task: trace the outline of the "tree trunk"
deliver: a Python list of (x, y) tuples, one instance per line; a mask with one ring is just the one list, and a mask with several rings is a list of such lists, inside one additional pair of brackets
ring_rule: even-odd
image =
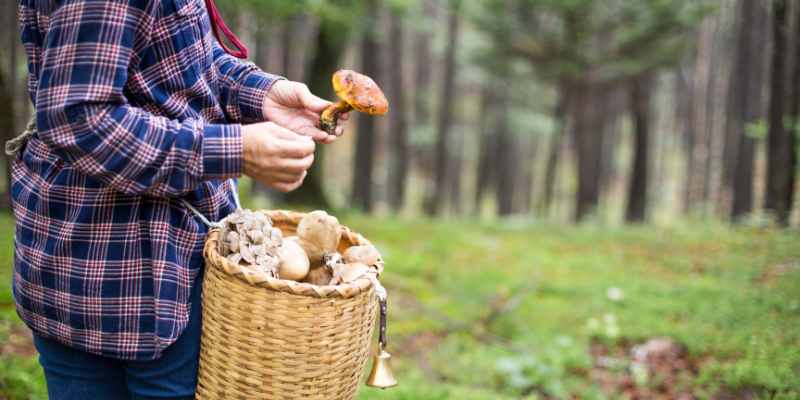
[(509, 118), (509, 101), (506, 96), (502, 96), (497, 99), (497, 106), (498, 110), (496, 122), (496, 129), (497, 141), (495, 158), (496, 162), (496, 190), (497, 212), (499, 216), (506, 216), (512, 214), (514, 210), (514, 187), (516, 172), (516, 149), (513, 136), (510, 132), (508, 124)]
[(455, 54), (458, 45), (459, 25), (459, 0), (452, 0), (448, 18), (447, 46), (444, 63), (444, 72), (442, 90), (440, 98), (440, 108), (437, 129), (435, 180), (432, 197), (426, 210), (429, 215), (439, 215), (442, 209), (447, 191), (449, 154), (448, 150), (450, 129), (453, 118), (453, 105), (456, 100), (454, 96), (455, 90), (456, 66)]
[(460, 134), (450, 138), (448, 148), (448, 154), (449, 164), (447, 169), (448, 193), (450, 211), (455, 214), (462, 214), (462, 209), (461, 190), (463, 157), (464, 139), (464, 135)]
[(409, 164), (408, 159), (409, 155), (407, 133), (407, 118), (403, 66), (403, 41), (404, 33), (402, 12), (394, 10), (391, 16), (391, 25), (389, 39), (392, 54), (391, 58), (395, 61), (390, 63), (390, 92), (393, 97), (391, 101), (393, 109), (389, 116), (390, 133), (389, 134), (391, 158), (389, 169), (389, 203), (392, 209), (396, 212), (402, 209), (405, 200), (406, 186)]
[(650, 98), (653, 91), (652, 76), (641, 76), (633, 79), (630, 89), (630, 107), (634, 133), (634, 158), (631, 166), (632, 170), (630, 186), (628, 192), (628, 200), (626, 212), (626, 221), (635, 223), (645, 221), (647, 204), (649, 161), (649, 142), (651, 114)]
[(536, 182), (536, 162), (538, 158), (539, 138), (537, 135), (533, 134), (528, 137), (526, 157), (522, 159), (519, 165), (523, 172), (520, 175), (520, 197), (517, 209), (521, 214), (528, 214), (531, 210), (534, 198), (534, 194)]
[[(324, 98), (329, 98), (333, 96), (330, 77), (339, 68), (339, 60), (345, 49), (347, 38), (349, 32), (338, 23), (326, 18), (322, 18), (320, 24), (316, 39), (316, 49), (307, 75), (309, 79), (308, 84), (311, 91)], [(323, 182), (323, 157), (322, 146), (317, 146), (314, 163), (310, 169), (303, 185), (298, 189), (284, 196), (284, 202), (313, 208), (330, 209), (331, 205), (324, 191)]]
[(430, 106), (429, 97), (431, 94), (430, 86), (431, 80), (431, 68), (432, 62), (430, 45), (434, 36), (433, 33), (434, 21), (436, 16), (437, 6), (433, 0), (422, 0), (423, 9), (421, 17), (426, 23), (424, 28), (417, 32), (415, 42), (415, 92), (414, 107), (415, 125), (419, 127), (427, 125), (430, 119), (430, 114), (429, 110)]
[(549, 213), (555, 189), (557, 175), (558, 159), (562, 149), (565, 136), (566, 119), (569, 103), (569, 91), (566, 84), (560, 84), (558, 92), (558, 98), (556, 106), (554, 110), (554, 117), (555, 129), (549, 143), (548, 156), (545, 172), (544, 191), (540, 208), (540, 213), (545, 215)]
[(729, 120), (733, 122), (736, 135), (739, 139), (733, 184), (733, 203), (731, 209), (731, 218), (735, 220), (751, 212), (753, 207), (753, 179), (755, 144), (754, 139), (747, 135), (746, 126), (762, 116), (762, 88), (764, 80), (765, 54), (767, 15), (765, 3), (748, 0), (740, 0), (740, 10), (739, 17), (740, 25), (734, 70), (740, 73), (732, 76), (731, 81), (739, 80), (743, 83), (742, 91), (728, 96), (734, 103)]
[[(432, 55), (431, 48), (438, 26), (437, 13), (440, 6), (437, 0), (422, 0), (417, 3), (422, 7), (418, 14), (419, 20), (415, 22), (416, 30), (414, 37), (414, 52), (413, 107), (414, 120), (413, 124), (416, 132), (422, 132), (426, 135), (433, 130), (431, 121), (433, 113), (434, 101), (434, 91), (431, 84), (436, 68)], [(425, 184), (423, 209), (427, 211), (431, 205), (432, 200), (430, 186), (434, 178), (435, 170), (434, 146), (426, 144), (412, 147), (410, 158), (410, 163), (420, 174)]]
[[(269, 60), (270, 38), (270, 30), (267, 28), (271, 25), (266, 21), (260, 23), (256, 23), (255, 36), (255, 43), (253, 59), (256, 65), (265, 71), (269, 71), (268, 64)], [(261, 195), (271, 195), (273, 192), (264, 185), (257, 181), (253, 180), (250, 189), (253, 196)], [(277, 198), (281, 197), (276, 195)]]
[(482, 116), (479, 123), (481, 134), (480, 145), (478, 149), (478, 161), (476, 173), (476, 181), (473, 213), (480, 214), (482, 202), (485, 194), (487, 190), (491, 190), (495, 182), (494, 175), (496, 160), (494, 159), (496, 142), (495, 135), (495, 131), (492, 122), (494, 107), (494, 97), (492, 92), (491, 85), (487, 84), (482, 88), (481, 95), (481, 106), (480, 108)]
[(798, 156), (798, 152), (797, 139), (800, 134), (800, 3), (795, 2), (793, 11), (795, 27), (793, 37), (794, 55), (792, 76), (789, 99), (790, 103), (789, 112), (792, 127), (788, 145), (791, 150), (788, 169), (789, 173), (788, 181), (790, 186), (786, 193), (787, 197), (786, 202), (789, 208), (788, 212), (790, 216), (794, 201)]
[(281, 63), (282, 75), (285, 77), (289, 77), (291, 72), (292, 67), (291, 63), (292, 57), (292, 49), (294, 46), (295, 40), (293, 28), (293, 16), (287, 16), (283, 21), (281, 28), (281, 48), (282, 52), (281, 57)]
[(788, 191), (793, 190), (790, 171), (792, 167), (792, 154), (794, 150), (791, 146), (792, 131), (784, 129), (784, 101), (786, 96), (785, 89), (791, 83), (786, 80), (786, 64), (790, 52), (787, 43), (788, 24), (786, 14), (787, 5), (785, 0), (773, 0), (773, 45), (772, 66), (769, 105), (769, 127), (767, 149), (767, 169), (765, 199), (765, 209), (775, 216), (779, 224), (784, 226), (788, 225), (790, 206), (787, 202), (790, 198)]
[(577, 223), (590, 214), (594, 212), (599, 204), (601, 160), (600, 153), (602, 142), (601, 128), (598, 123), (601, 119), (598, 110), (603, 100), (598, 101), (600, 89), (595, 83), (584, 81), (577, 85), (574, 97), (573, 117), (575, 122), (573, 129), (577, 156), (578, 188), (576, 195), (576, 207), (574, 218)]
[[(6, 108), (5, 114), (5, 118), (0, 117), (0, 129), (3, 129), (0, 139), (4, 142), (17, 134), (17, 120), (19, 117), (16, 112), (19, 98), (28, 98), (21, 96), (17, 96), (17, 85), (18, 81), (17, 66), (18, 58), (17, 56), (20, 42), (18, 30), (17, 13), (17, 2), (11, 1), (8, 5), (9, 10), (8, 33), (9, 37), (8, 50), (9, 54), (8, 59), (8, 77), (6, 82), (2, 82), (2, 76), (0, 76), (0, 104), (4, 104)], [(0, 209), (10, 209), (11, 168), (12, 157), (3, 155), (4, 176), (5, 182), (4, 192), (0, 198)], [(6, 122), (1, 120), (6, 118)]]
[[(372, 178), (375, 154), (376, 132), (376, 118), (362, 115), (359, 116), (355, 155), (351, 200), (353, 205), (365, 212), (372, 212), (373, 205)], [(366, 0), (366, 15), (364, 21), (366, 25), (363, 36), (361, 53), (363, 74), (378, 79), (380, 71), (379, 60), (376, 56), (380, 50), (377, 41), (377, 34), (376, 23), (379, 17), (379, 13), (377, 0)]]

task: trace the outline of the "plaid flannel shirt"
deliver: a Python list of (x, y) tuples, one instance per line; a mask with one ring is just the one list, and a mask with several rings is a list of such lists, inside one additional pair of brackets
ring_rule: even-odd
[(16, 224), (13, 289), (19, 315), (35, 333), (88, 352), (115, 358), (139, 360), (154, 359), (179, 336), (187, 324), (190, 290), (203, 263), (201, 252), (207, 229), (178, 202), (184, 198), (211, 219), (218, 219), (234, 209), (229, 179), (242, 174), (240, 124), (263, 121), (262, 102), (275, 77), (225, 53), (211, 34), (211, 26), (202, 0), (21, 0), (19, 11), (22, 39), (28, 58), (30, 96), (35, 106), (38, 131), (13, 163), (11, 188)]

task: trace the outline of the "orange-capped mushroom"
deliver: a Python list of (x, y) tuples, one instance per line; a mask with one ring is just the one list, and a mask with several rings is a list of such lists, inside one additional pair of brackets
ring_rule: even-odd
[(382, 115), (388, 112), (388, 101), (380, 88), (371, 78), (351, 70), (340, 70), (332, 75), (333, 88), (340, 100), (323, 111), (320, 120), (321, 129), (334, 136), (339, 114), (355, 109), (354, 110), (372, 115)]

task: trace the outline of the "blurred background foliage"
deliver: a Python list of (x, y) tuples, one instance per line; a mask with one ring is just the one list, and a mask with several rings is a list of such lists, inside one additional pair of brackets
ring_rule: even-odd
[[(318, 149), (318, 160), (302, 189), (289, 194), (276, 193), (243, 179), (241, 192), (249, 208), (326, 208), (377, 243), (388, 262), (385, 280), (392, 297), (390, 330), (401, 386), (388, 392), (361, 390), (360, 398), (413, 399), (610, 398), (800, 399), (800, 257), (796, 185), (800, 98), (800, 0), (216, 0), (230, 25), (251, 49), (251, 60), (267, 71), (309, 84), (312, 91), (331, 100), (330, 74), (343, 67), (371, 75), (385, 91), (392, 107), (385, 118), (355, 116), (340, 141)], [(27, 332), (15, 316), (10, 294), (12, 219), (3, 214), (0, 271), (0, 399), (44, 399), (43, 382)], [(22, 127), (31, 111), (25, 88), (25, 60), (16, 30), (15, 1), (4, 2), (0, 72), (0, 136), (10, 137)], [(7, 158), (1, 183), (0, 207), (8, 209)]]

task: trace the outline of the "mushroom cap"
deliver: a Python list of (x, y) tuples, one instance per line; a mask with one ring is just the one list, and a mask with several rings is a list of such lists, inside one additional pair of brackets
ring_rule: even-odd
[(377, 84), (369, 77), (351, 70), (340, 70), (333, 74), (332, 81), (334, 90), (338, 97), (347, 103), (357, 111), (366, 113), (372, 115), (384, 115), (388, 110), (388, 102), (384, 94)]

